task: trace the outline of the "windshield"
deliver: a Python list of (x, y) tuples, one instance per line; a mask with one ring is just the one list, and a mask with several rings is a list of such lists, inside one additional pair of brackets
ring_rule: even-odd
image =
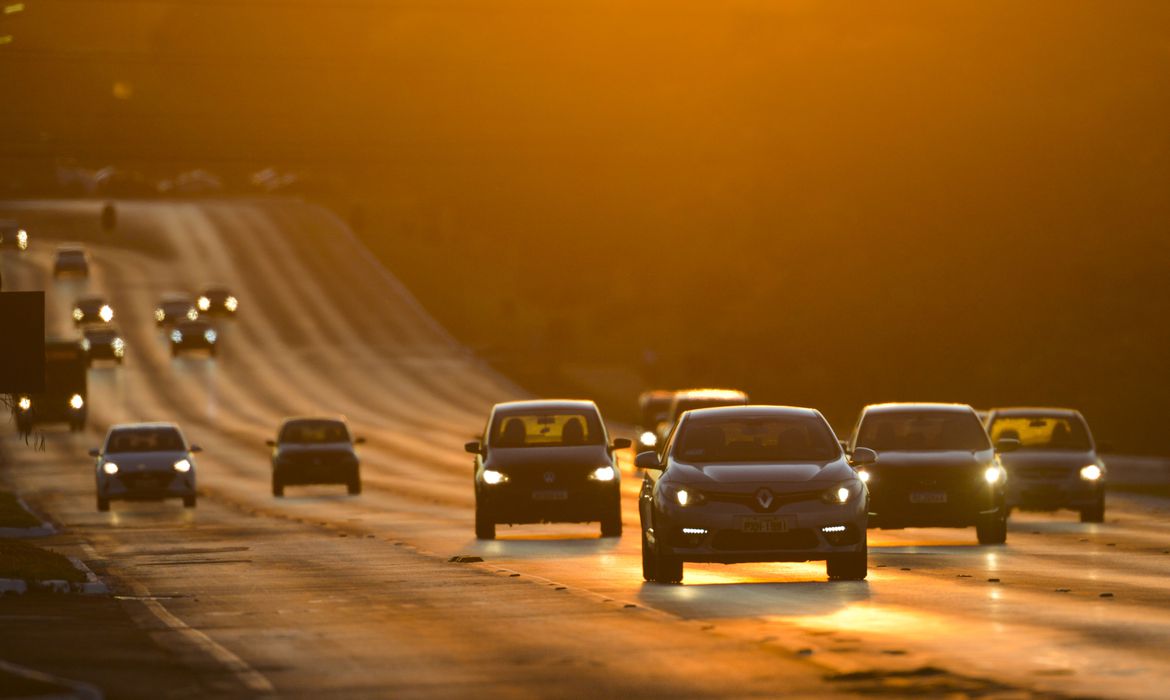
[(176, 451), (185, 451), (186, 448), (181, 434), (175, 428), (164, 427), (160, 428), (140, 428), (116, 430), (109, 435), (105, 452), (110, 453), (130, 453)]
[(840, 456), (840, 446), (825, 421), (817, 416), (796, 416), (725, 419), (708, 419), (701, 421), (688, 421), (683, 427), (674, 454), (677, 460), (687, 462), (777, 462), (788, 461), (819, 462), (832, 460)]
[(993, 423), (989, 431), (994, 441), (1006, 438), (1019, 440), (1022, 450), (1070, 450), (1087, 451), (1092, 448), (1088, 432), (1082, 421), (1074, 418), (1046, 416), (1027, 416), (1025, 417), (999, 417)]
[(991, 448), (986, 432), (972, 412), (944, 411), (915, 412), (911, 411), (885, 411), (866, 415), (859, 429), (856, 443), (856, 447), (865, 447), (878, 451), (938, 451), (949, 450), (978, 451)]
[(492, 424), (490, 445), (494, 447), (535, 447), (589, 445), (603, 445), (605, 439), (600, 421), (596, 413), (587, 411), (552, 411), (502, 415), (497, 414)]
[(346, 425), (338, 421), (301, 421), (286, 423), (281, 430), (278, 441), (282, 443), (305, 444), (351, 442)]

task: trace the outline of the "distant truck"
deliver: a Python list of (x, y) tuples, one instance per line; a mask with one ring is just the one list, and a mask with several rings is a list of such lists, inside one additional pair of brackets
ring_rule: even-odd
[(88, 357), (79, 340), (48, 340), (45, 344), (45, 388), (43, 392), (20, 395), (16, 407), (16, 419), (18, 430), (24, 433), (30, 432), (36, 425), (59, 423), (67, 424), (73, 432), (85, 429), (87, 417), (87, 377)]

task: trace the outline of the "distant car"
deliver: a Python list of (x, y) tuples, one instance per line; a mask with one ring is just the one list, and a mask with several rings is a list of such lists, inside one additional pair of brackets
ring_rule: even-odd
[(88, 254), (85, 249), (77, 246), (61, 246), (56, 251), (53, 266), (53, 276), (57, 278), (73, 276), (82, 277), (88, 277), (90, 268)]
[(667, 420), (671, 402), (675, 392), (670, 390), (650, 390), (639, 395), (639, 423), (636, 427), (637, 442), (640, 450), (650, 450), (655, 448), (658, 443), (657, 426)]
[(39, 424), (66, 423), (74, 433), (85, 429), (87, 420), (88, 378), (86, 353), (77, 339), (53, 339), (45, 340), (44, 390), (36, 393), (19, 395), (16, 402), (16, 420), (18, 431), (26, 434)]
[(664, 442), (680, 417), (685, 411), (702, 408), (710, 408), (728, 406), (743, 406), (749, 403), (749, 396), (743, 391), (731, 389), (690, 389), (673, 392), (665, 420), (659, 422), (656, 428), (657, 443)]
[(208, 287), (197, 297), (196, 304), (199, 314), (225, 316), (234, 316), (238, 309), (238, 299), (226, 287)]
[(92, 324), (107, 324), (113, 321), (114, 315), (113, 309), (102, 296), (87, 296), (77, 300), (71, 313), (75, 325)]
[(167, 294), (160, 302), (154, 312), (155, 321), (157, 326), (168, 326), (184, 320), (193, 321), (199, 318), (199, 313), (195, 303), (189, 296), (178, 294)]
[[(660, 452), (643, 452), (636, 456), (636, 465), (646, 471), (639, 499), (644, 579), (669, 583), (682, 581), (684, 562), (798, 562), (824, 560), (829, 579), (860, 580), (867, 577), (867, 538), (868, 490), (848, 461), (833, 430), (818, 410), (772, 406), (702, 408), (685, 412)], [(862, 448), (854, 457), (868, 463), (875, 455)]]
[(111, 426), (101, 449), (90, 450), (90, 455), (97, 458), (96, 469), (97, 507), (98, 511), (108, 511), (112, 500), (158, 500), (181, 497), (184, 507), (194, 508), (197, 502), (195, 461), (193, 455), (202, 449), (196, 445), (189, 445), (178, 426), (171, 422), (119, 424)]
[(173, 358), (179, 356), (182, 352), (191, 351), (206, 351), (209, 355), (214, 357), (217, 353), (218, 333), (212, 325), (204, 320), (187, 321), (177, 322), (170, 332), (171, 350)]
[(1056, 408), (996, 408), (989, 412), (986, 425), (993, 441), (1008, 439), (1020, 442), (1018, 449), (1002, 456), (1001, 460), (1008, 474), (1007, 501), (1009, 508), (1044, 511), (1067, 509), (1079, 511), (1081, 522), (1104, 522), (1105, 511), (1106, 467), (1097, 453), (1094, 440), (1083, 416), (1077, 410)]
[(532, 400), (495, 404), (489, 416), (481, 440), (467, 443), (464, 449), (475, 455), (474, 486), (476, 500), (475, 532), (478, 539), (494, 539), (497, 525), (554, 522), (600, 522), (602, 537), (619, 537), (622, 531), (620, 473), (613, 457), (613, 450), (629, 447), (632, 441), (623, 438), (615, 439), (611, 445), (598, 408), (592, 401)]
[(849, 442), (854, 459), (860, 449), (868, 448), (876, 453), (876, 461), (859, 471), (859, 476), (868, 483), (871, 495), (870, 527), (893, 529), (912, 527), (975, 527), (980, 544), (1001, 544), (1006, 541), (1008, 510), (1005, 501), (1007, 474), (996, 451), (1009, 451), (1019, 444), (1007, 439), (994, 447), (972, 407), (962, 404), (920, 403), (888, 403), (865, 406)]
[(27, 250), (29, 243), (29, 237), (27, 231), (20, 226), (18, 222), (11, 220), (0, 220), (0, 249), (10, 249), (20, 251)]
[(126, 344), (119, 331), (111, 326), (101, 326), (84, 328), (81, 345), (87, 356), (87, 365), (91, 367), (95, 360), (111, 360), (121, 365), (124, 359)]
[(353, 438), (345, 421), (337, 418), (299, 417), (286, 419), (279, 428), (276, 440), (269, 440), (265, 443), (273, 448), (271, 458), (273, 495), (282, 498), (286, 485), (345, 484), (350, 495), (361, 494), (360, 461), (353, 446), (366, 442), (362, 437)]

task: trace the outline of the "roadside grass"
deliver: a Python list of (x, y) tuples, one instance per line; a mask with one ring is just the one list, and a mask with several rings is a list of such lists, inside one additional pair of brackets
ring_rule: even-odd
[(9, 528), (28, 528), (39, 527), (42, 523), (34, 516), (24, 509), (14, 494), (7, 492), (0, 491), (0, 527)]
[(15, 579), (30, 581), (59, 580), (82, 583), (86, 580), (84, 573), (77, 569), (65, 556), (32, 545), (20, 540), (0, 539), (0, 578)]
[(1107, 483), (1107, 492), (1134, 494), (1164, 498), (1170, 498), (1170, 484), (1127, 484)]

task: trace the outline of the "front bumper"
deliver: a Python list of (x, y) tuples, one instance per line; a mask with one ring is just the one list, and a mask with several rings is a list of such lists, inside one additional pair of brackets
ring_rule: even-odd
[(274, 476), (277, 481), (286, 485), (337, 484), (347, 484), (359, 479), (359, 466), (355, 464), (286, 464), (282, 463), (274, 466)]
[(871, 501), (871, 514), (869, 528), (898, 529), (909, 527), (946, 527), (963, 528), (977, 525), (981, 519), (998, 516), (1006, 513), (1004, 485), (980, 483), (958, 485), (922, 486), (884, 480), (879, 484), (870, 483)]
[(17, 410), (16, 421), (19, 429), (24, 430), (36, 425), (59, 424), (68, 424), (73, 425), (85, 423), (87, 416), (87, 407), (76, 409), (66, 405), (62, 408), (56, 408), (51, 405), (47, 406), (42, 403), (39, 407), (35, 402), (33, 407), (26, 411)]
[(100, 498), (111, 500), (157, 500), (192, 496), (196, 495), (196, 480), (193, 472), (183, 473), (159, 470), (109, 475), (102, 473), (97, 476), (97, 493)]
[(1092, 507), (1098, 503), (1105, 490), (1105, 478), (1092, 481), (1080, 478), (1078, 470), (1065, 477), (1051, 478), (1027, 478), (1013, 475), (1009, 482), (1007, 497), (1008, 506), (1022, 510), (1035, 511), (1054, 511), (1064, 509), (1077, 510)]
[(477, 484), (477, 506), (487, 514), (494, 522), (508, 524), (596, 522), (611, 516), (616, 508), (620, 510), (620, 483), (616, 481), (543, 488), (523, 485), (501, 484), (493, 485)]

